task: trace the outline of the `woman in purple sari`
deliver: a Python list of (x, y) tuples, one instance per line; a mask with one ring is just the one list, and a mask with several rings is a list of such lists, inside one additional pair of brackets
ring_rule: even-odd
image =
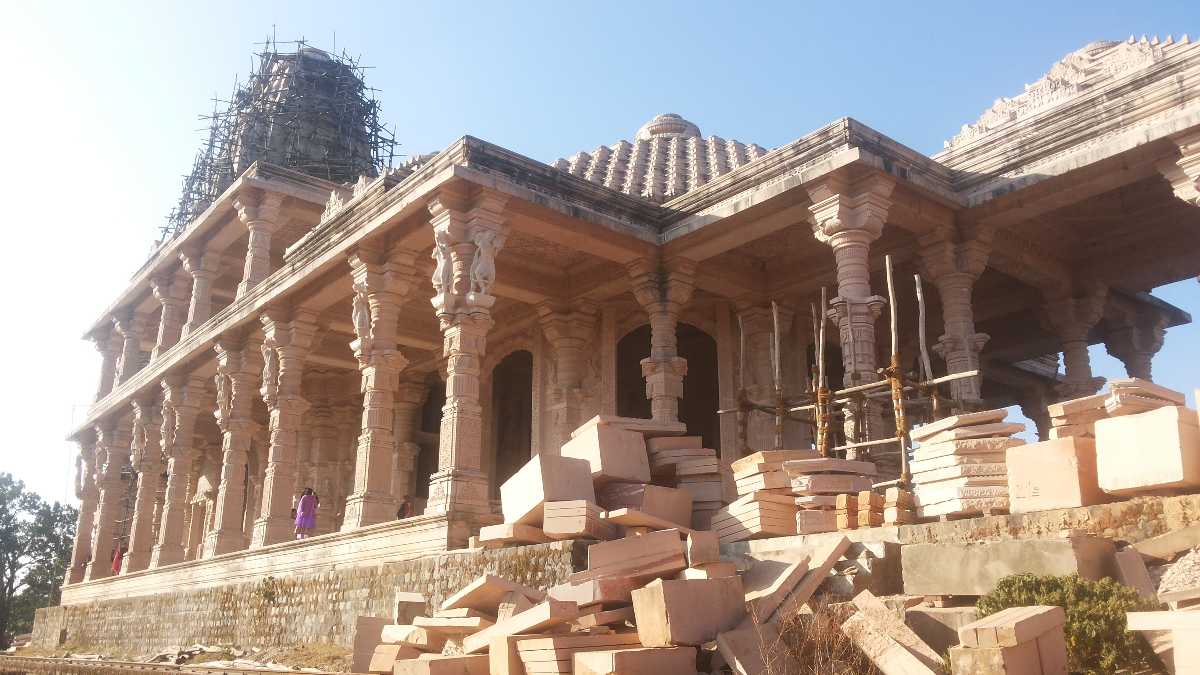
[(311, 487), (306, 487), (303, 492), (296, 505), (295, 528), (296, 539), (303, 539), (307, 537), (315, 527), (316, 510), (318, 501)]

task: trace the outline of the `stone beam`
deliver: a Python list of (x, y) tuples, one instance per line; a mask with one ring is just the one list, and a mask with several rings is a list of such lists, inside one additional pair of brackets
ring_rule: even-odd
[(1170, 183), (1176, 197), (1190, 204), (1200, 207), (1200, 131), (1193, 131), (1173, 140), (1179, 151), (1179, 155), (1159, 162), (1156, 166), (1159, 172)]

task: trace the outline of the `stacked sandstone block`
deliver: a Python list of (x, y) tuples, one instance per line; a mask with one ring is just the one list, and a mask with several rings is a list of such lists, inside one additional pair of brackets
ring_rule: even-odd
[(542, 591), (492, 575), (483, 575), (447, 599), (433, 613), (426, 613), (423, 603), (398, 603), (396, 623), (377, 628), (373, 638), (355, 639), (370, 662), (365, 672), (394, 674), (515, 675), (522, 673), (593, 675), (652, 673), (695, 675), (702, 662), (706, 671), (721, 660), (738, 673), (766, 673), (761, 637), (779, 635), (779, 622), (802, 608), (826, 580), (851, 543), (843, 537), (828, 541), (791, 561), (756, 561), (743, 576), (733, 565), (720, 560), (718, 538), (711, 532), (686, 533), (674, 527), (593, 544), (588, 550), (587, 570), (572, 574), (568, 582)]
[(1051, 606), (1012, 607), (968, 624), (958, 629), (960, 645), (949, 650), (953, 675), (1067, 675), (1066, 645), (1064, 633), (1065, 613), (1061, 607)]
[(711, 528), (717, 532), (723, 543), (774, 536), (784, 536), (796, 534), (797, 512), (799, 508), (782, 464), (787, 460), (816, 458), (817, 454), (811, 450), (770, 450), (756, 452), (732, 463), (731, 468), (738, 498), (714, 514)]
[(646, 445), (649, 453), (652, 477), (660, 483), (678, 488), (691, 495), (692, 511), (691, 526), (697, 529), (709, 529), (713, 514), (723, 506), (721, 470), (716, 450), (704, 448), (702, 438), (696, 436), (655, 437), (647, 440)]
[(967, 515), (1007, 511), (1009, 507), (1006, 449), (1024, 443), (1009, 436), (1024, 430), (1024, 424), (1003, 422), (1008, 412), (1002, 408), (953, 416), (922, 426), (911, 432), (910, 437), (921, 445), (913, 451), (911, 468), (918, 518)]
[[(812, 534), (840, 529), (840, 518), (836, 509), (839, 499), (870, 492), (876, 469), (874, 463), (834, 458), (787, 460), (783, 465), (790, 487), (800, 509), (796, 516), (797, 534)], [(833, 500), (835, 508), (828, 508), (829, 500)]]

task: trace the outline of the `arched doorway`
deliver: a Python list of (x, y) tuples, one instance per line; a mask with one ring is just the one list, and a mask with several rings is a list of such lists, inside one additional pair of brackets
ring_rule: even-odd
[(494, 497), (498, 496), (499, 486), (527, 463), (531, 455), (532, 441), (533, 369), (533, 354), (526, 350), (519, 350), (505, 356), (492, 371), (491, 428), (495, 458), (492, 471), (491, 489)]
[[(688, 361), (688, 371), (684, 381), (684, 395), (680, 405), (680, 420), (686, 424), (690, 435), (702, 436), (706, 448), (719, 449), (719, 421), (717, 413), (719, 397), (716, 342), (711, 336), (690, 324), (679, 323), (676, 331), (679, 355)], [(619, 340), (617, 347), (617, 415), (649, 419), (651, 412), (650, 400), (646, 398), (645, 384), (639, 363), (650, 355), (650, 326), (646, 324), (635, 329)]]
[(420, 451), (417, 458), (415, 482), (416, 486), (416, 496), (421, 507), (417, 512), (423, 511), (423, 503), (428, 497), (430, 476), (438, 470), (439, 462), (439, 445), (442, 410), (445, 403), (445, 384), (437, 372), (430, 372), (426, 378), (425, 383), (427, 394), (420, 412), (419, 430), (415, 435), (414, 441), (419, 445)]

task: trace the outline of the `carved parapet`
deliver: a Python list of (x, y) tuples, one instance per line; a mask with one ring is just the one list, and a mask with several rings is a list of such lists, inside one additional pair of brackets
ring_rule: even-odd
[(1189, 204), (1200, 206), (1200, 132), (1193, 132), (1174, 140), (1180, 152), (1179, 156), (1164, 160), (1158, 163), (1157, 167), (1160, 173), (1169, 181), (1176, 196)]

